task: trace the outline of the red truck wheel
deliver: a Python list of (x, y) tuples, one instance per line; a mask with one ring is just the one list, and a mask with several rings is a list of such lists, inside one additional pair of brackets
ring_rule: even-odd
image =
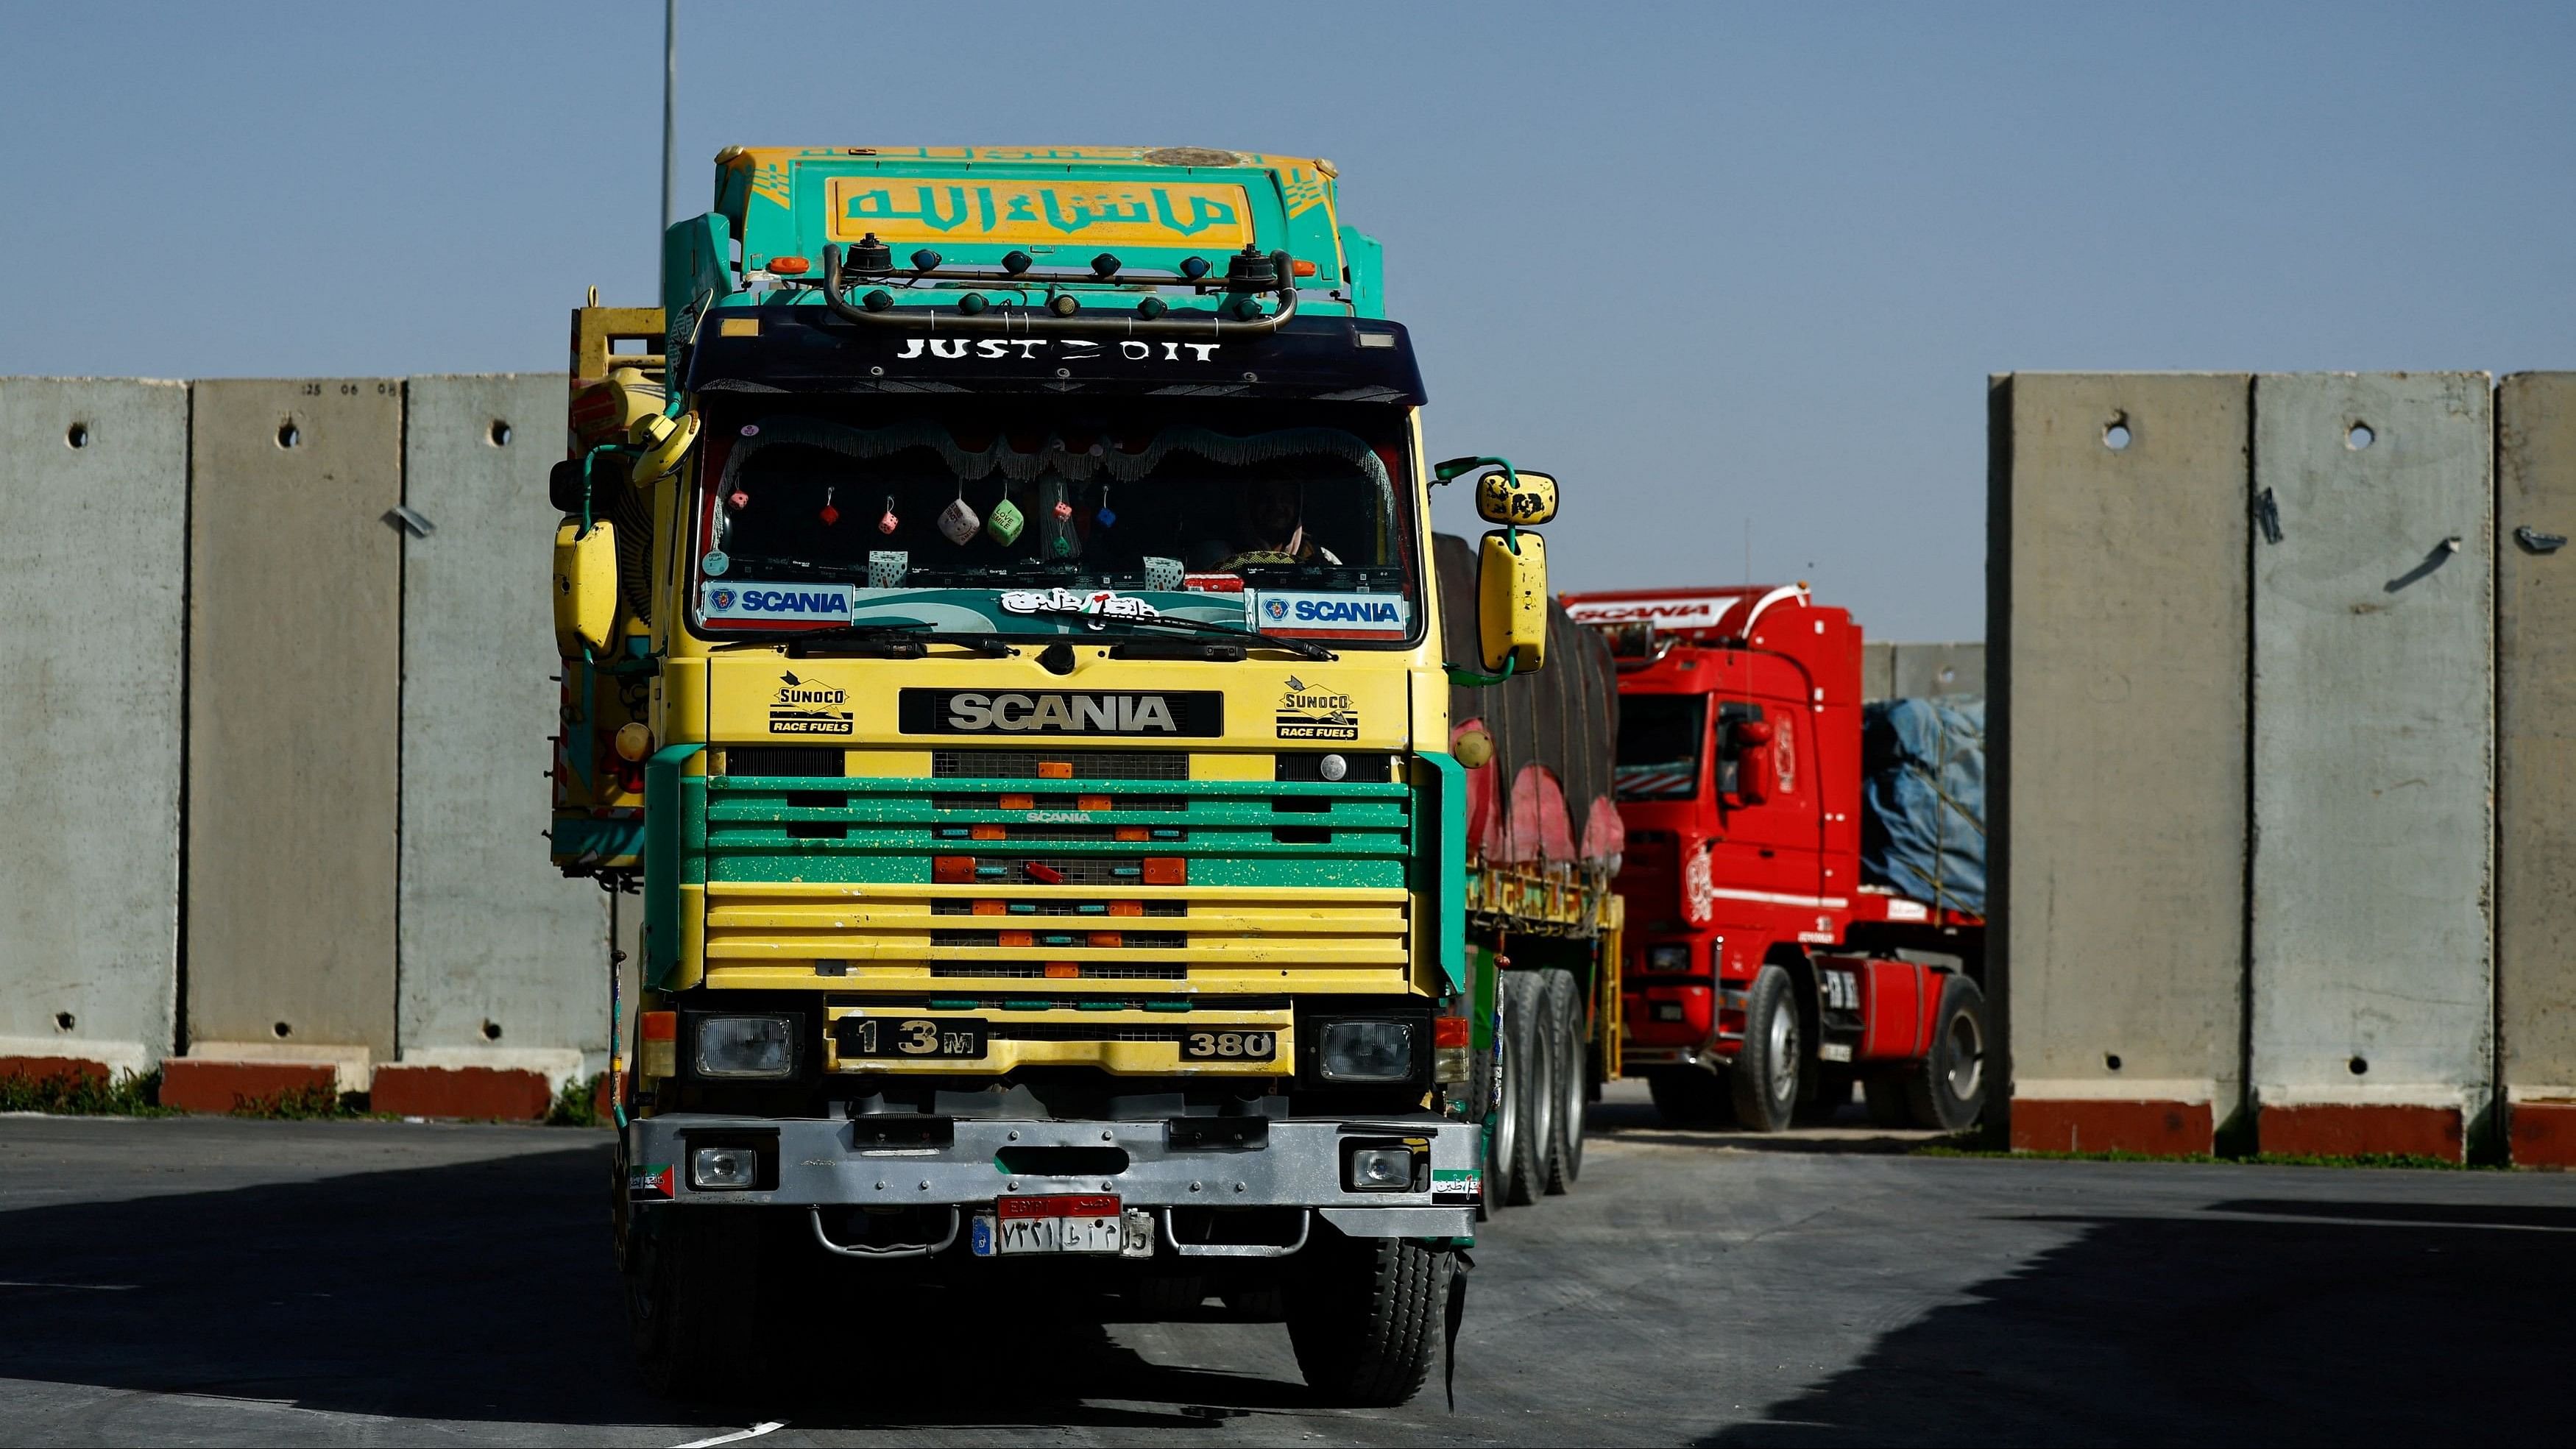
[(1747, 996), (1745, 1042), (1729, 1075), (1730, 1092), (1738, 1124), (1750, 1132), (1779, 1132), (1790, 1125), (1797, 1103), (1806, 1049), (1790, 977), (1776, 964), (1762, 968)]
[(1909, 1075), (1906, 1085), (1909, 1106), (1917, 1125), (1952, 1132), (1964, 1131), (1975, 1124), (1981, 1115), (1988, 1084), (1984, 1071), (1987, 1038), (1985, 1005), (1981, 989), (1964, 975), (1948, 974), (1941, 994), (1933, 1043), (1922, 1070)]

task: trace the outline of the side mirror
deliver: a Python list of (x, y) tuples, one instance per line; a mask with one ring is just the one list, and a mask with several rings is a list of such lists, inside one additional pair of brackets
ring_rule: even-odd
[(617, 597), (617, 556), (613, 524), (604, 520), (595, 522), (586, 535), (577, 523), (561, 523), (555, 537), (553, 571), (553, 619), (559, 650), (563, 658), (579, 659), (606, 649), (615, 621)]
[(1744, 805), (1758, 805), (1767, 801), (1775, 769), (1773, 754), (1775, 727), (1768, 722), (1759, 720), (1737, 720), (1729, 728), (1729, 742), (1735, 753), (1735, 796)]
[(1547, 523), (1557, 515), (1559, 486), (1551, 475), (1527, 471), (1498, 470), (1485, 474), (1476, 485), (1476, 504), (1480, 519), (1498, 526), (1533, 526)]
[(1514, 538), (1499, 529), (1483, 535), (1480, 551), (1478, 618), (1480, 650), (1487, 671), (1526, 673), (1539, 669), (1544, 664), (1548, 621), (1544, 541), (1537, 534), (1523, 533)]

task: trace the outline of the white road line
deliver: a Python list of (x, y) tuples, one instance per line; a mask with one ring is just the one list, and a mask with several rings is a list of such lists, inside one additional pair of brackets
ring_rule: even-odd
[(709, 1449), (714, 1446), (760, 1437), (785, 1427), (785, 1421), (765, 1421), (745, 1430), (687, 1442), (674, 1449)]

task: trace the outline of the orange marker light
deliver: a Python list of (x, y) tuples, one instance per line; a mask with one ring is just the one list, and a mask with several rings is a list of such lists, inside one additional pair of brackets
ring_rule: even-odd
[(1088, 812), (1106, 812), (1114, 809), (1112, 797), (1105, 795), (1079, 795), (1077, 799), (1077, 809)]
[(1123, 947), (1123, 934), (1116, 932), (1088, 932), (1088, 944), (1096, 948), (1113, 949)]
[(1000, 840), (1008, 838), (1006, 828), (999, 825), (975, 825), (970, 828), (970, 839), (979, 841)]
[(641, 1014), (640, 1021), (641, 1039), (649, 1041), (672, 1041), (676, 1039), (676, 1013), (668, 1011), (649, 1011)]
[(1180, 857), (1145, 857), (1142, 864), (1144, 882), (1149, 885), (1183, 885), (1187, 883), (1187, 859)]
[(1070, 761), (1056, 761), (1039, 761), (1037, 773), (1039, 779), (1072, 779), (1072, 767)]
[[(781, 256), (771, 258), (766, 267), (772, 273), (778, 275), (802, 275), (810, 269), (810, 261), (802, 256)], [(1301, 271), (1300, 275), (1308, 274)]]
[(974, 857), (964, 855), (934, 857), (934, 881), (941, 883), (972, 883), (976, 878), (976, 862)]
[(1035, 808), (1034, 795), (1024, 794), (1004, 794), (999, 797), (998, 807), (1005, 810), (1029, 810)]
[(1034, 944), (1032, 932), (1006, 930), (998, 933), (997, 942), (999, 946), (1009, 948), (1028, 948)]
[(1294, 277), (1310, 277), (1317, 275), (1317, 265), (1314, 261), (1306, 259), (1294, 259), (1292, 268)]
[(1007, 902), (995, 899), (988, 900), (980, 899), (973, 902), (973, 914), (977, 916), (1002, 916), (1007, 914)]
[(1077, 979), (1080, 975), (1080, 966), (1075, 962), (1047, 962), (1044, 967), (1045, 976), (1050, 979)]
[(1472, 1045), (1472, 1020), (1463, 1016), (1445, 1016), (1435, 1019), (1435, 1046), (1443, 1048), (1454, 1047), (1466, 1047)]
[(1115, 828), (1115, 839), (1120, 842), (1147, 842), (1150, 838), (1150, 832), (1147, 827), (1137, 826), (1120, 826)]
[(1108, 914), (1113, 917), (1143, 917), (1142, 902), (1133, 900), (1116, 900), (1108, 903)]

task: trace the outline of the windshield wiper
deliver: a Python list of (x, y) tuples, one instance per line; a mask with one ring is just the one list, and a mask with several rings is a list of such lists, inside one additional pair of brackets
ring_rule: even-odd
[(1080, 609), (1047, 609), (1030, 611), (1037, 616), (1080, 620), (1089, 623), (1114, 621), (1129, 625), (1157, 625), (1193, 633), (1214, 635), (1245, 640), (1318, 662), (1334, 662), (1338, 657), (1334, 652), (1310, 641), (1274, 635), (1247, 628), (1169, 614), (1107, 616)]
[(796, 633), (786, 641), (789, 657), (803, 657), (815, 644), (848, 645), (848, 652), (883, 658), (923, 658), (929, 643), (952, 644), (988, 658), (1014, 658), (1020, 651), (1013, 644), (992, 633), (939, 631), (924, 623), (859, 622)]

